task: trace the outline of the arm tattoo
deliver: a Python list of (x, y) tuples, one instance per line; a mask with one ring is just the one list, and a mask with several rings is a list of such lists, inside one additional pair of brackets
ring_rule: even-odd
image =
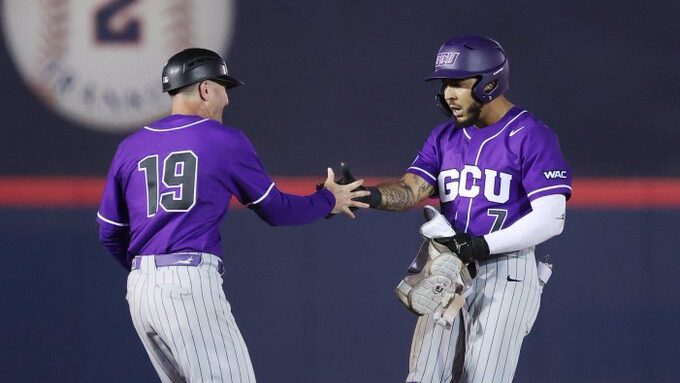
[(404, 211), (413, 207), (423, 199), (428, 197), (434, 192), (434, 188), (426, 182), (412, 182), (410, 186), (403, 177), (400, 181), (377, 185), (382, 195), (382, 199), (379, 208), (383, 210)]
[(429, 197), (434, 193), (434, 187), (428, 183), (424, 182), (419, 186), (418, 190), (419, 194), (419, 200)]
[(379, 208), (384, 210), (403, 211), (410, 209), (416, 203), (414, 195), (412, 191), (403, 181), (384, 184), (377, 186), (382, 194), (382, 200)]

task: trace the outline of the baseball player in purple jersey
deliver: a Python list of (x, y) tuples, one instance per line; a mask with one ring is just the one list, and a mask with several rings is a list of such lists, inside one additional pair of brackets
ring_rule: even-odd
[(375, 209), (404, 211), (429, 197), (439, 197), (442, 212), (452, 225), (457, 235), (437, 240), (446, 245), (467, 265), (474, 278), (464, 294), (465, 303), (450, 328), (437, 324), (433, 315), (420, 315), (413, 337), (407, 382), (499, 383), (512, 381), (524, 336), (528, 334), (537, 315), (544, 280), (540, 282), (534, 252), (535, 246), (563, 232), (566, 202), (571, 192), (571, 173), (561, 153), (556, 133), (527, 111), (510, 103), (503, 95), (509, 84), (509, 67), (505, 51), (495, 40), (479, 36), (460, 36), (443, 44), (436, 57), (434, 73), (426, 80), (443, 82), (436, 101), (451, 119), (433, 129), (416, 158), (399, 181), (366, 188), (372, 193), (366, 200)]
[(369, 206), (351, 199), (368, 195), (367, 191), (353, 192), (363, 181), (342, 185), (335, 184), (333, 172), (329, 167), (325, 187), (308, 196), (297, 196), (280, 192), (264, 170), (252, 145), (242, 132), (222, 124), (222, 112), (228, 101), (226, 89), (243, 84), (228, 74), (226, 64), (218, 54), (209, 50), (194, 48), (180, 52), (169, 59), (162, 72), (163, 91), (171, 94), (172, 114), (144, 127), (124, 140), (119, 146), (111, 164), (97, 216), (100, 238), (106, 248), (129, 272), (127, 297), (134, 326), (162, 382), (215, 382), (254, 383), (255, 379), (249, 355), (222, 288), (222, 265), (219, 226), (227, 211), (232, 195), (270, 225), (299, 225), (313, 222), (330, 214), (345, 213), (354, 218), (351, 209)]

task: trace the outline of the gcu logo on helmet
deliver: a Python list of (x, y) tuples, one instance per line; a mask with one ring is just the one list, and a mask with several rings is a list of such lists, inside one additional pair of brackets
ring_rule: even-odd
[(441, 52), (443, 53), (439, 53), (436, 59), (435, 67), (441, 66), (444, 65), (455, 65), (455, 62), (460, 54), (459, 52)]
[(443, 171), (439, 174), (438, 181), (440, 199), (442, 203), (452, 201), (458, 196), (470, 198), (474, 198), (480, 194), (480, 185), (475, 184), (475, 180), (481, 180), (484, 189), (483, 192), (484, 196), (488, 201), (498, 203), (504, 203), (509, 200), (510, 186), (512, 175), (490, 169), (485, 169), (483, 177), (481, 171), (477, 166), (467, 165), (461, 170), (455, 169), (451, 169)]

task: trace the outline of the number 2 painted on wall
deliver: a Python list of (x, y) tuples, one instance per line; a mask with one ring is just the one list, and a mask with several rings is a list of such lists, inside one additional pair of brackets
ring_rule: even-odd
[(99, 8), (95, 13), (95, 27), (96, 41), (99, 43), (113, 43), (118, 44), (135, 43), (139, 42), (141, 35), (141, 23), (139, 19), (130, 14), (130, 6), (139, 0), (114, 0), (106, 3)]

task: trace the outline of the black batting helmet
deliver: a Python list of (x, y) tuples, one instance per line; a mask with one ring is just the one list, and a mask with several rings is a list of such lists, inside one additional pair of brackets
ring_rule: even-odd
[(211, 80), (219, 83), (228, 88), (239, 86), (245, 83), (229, 75), (226, 64), (220, 55), (208, 49), (196, 48), (188, 48), (172, 56), (167, 62), (163, 68), (162, 73), (162, 82), (163, 92), (171, 92), (180, 88), (197, 83), (204, 80)]

